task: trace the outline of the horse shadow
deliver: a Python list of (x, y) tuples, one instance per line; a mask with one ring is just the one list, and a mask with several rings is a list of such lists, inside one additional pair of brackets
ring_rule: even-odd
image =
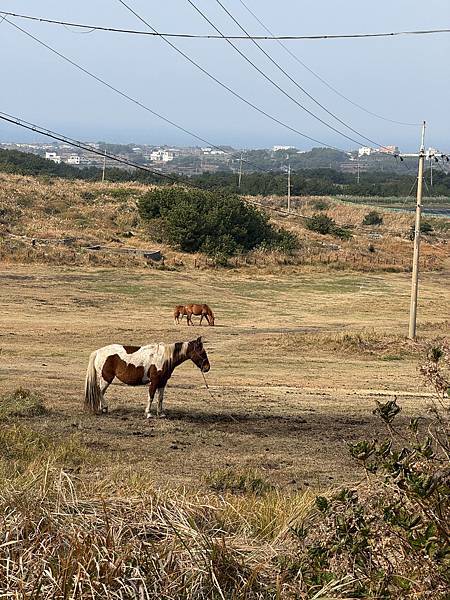
[[(284, 434), (294, 434), (298, 431), (308, 429), (307, 422), (304, 418), (297, 416), (289, 416), (277, 414), (248, 413), (232, 411), (226, 412), (194, 410), (179, 408), (167, 408), (166, 416), (163, 421), (174, 424), (178, 423), (192, 426), (223, 427), (227, 429), (238, 429), (244, 433), (261, 435)], [(142, 408), (119, 406), (109, 412), (108, 417), (113, 419), (130, 420), (140, 420), (144, 425), (145, 421)], [(148, 421), (154, 425), (161, 420), (154, 417)]]

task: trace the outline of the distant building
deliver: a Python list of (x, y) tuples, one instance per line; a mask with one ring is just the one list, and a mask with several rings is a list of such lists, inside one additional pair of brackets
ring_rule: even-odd
[(379, 150), (379, 152), (381, 152), (391, 154), (397, 154), (399, 151), (398, 147), (395, 145), (390, 145), (386, 146), (382, 146)]
[(374, 151), (372, 148), (368, 147), (362, 147), (358, 149), (358, 155), (359, 157), (366, 156), (370, 156)]
[(155, 162), (168, 162), (173, 160), (174, 159), (174, 155), (173, 153), (166, 150), (154, 150), (154, 151), (150, 153), (150, 161)]
[(57, 164), (60, 164), (61, 162), (61, 156), (60, 156), (55, 152), (46, 152), (45, 154), (45, 158), (52, 161)]
[(67, 156), (64, 161), (65, 162), (70, 165), (80, 165), (81, 160), (79, 155), (75, 154), (70, 154), (72, 155)]
[(293, 146), (279, 145), (275, 145), (272, 149), (273, 152), (290, 150), (294, 148)]

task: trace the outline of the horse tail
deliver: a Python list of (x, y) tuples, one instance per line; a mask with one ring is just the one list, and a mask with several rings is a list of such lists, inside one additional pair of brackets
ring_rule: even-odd
[(208, 314), (209, 316), (212, 320), (212, 324), (214, 325), (215, 317), (213, 312), (211, 308), (207, 305), (208, 310)]
[(93, 413), (98, 413), (100, 408), (101, 398), (101, 393), (98, 381), (96, 368), (95, 367), (95, 362), (97, 351), (91, 353), (88, 364), (85, 383), (85, 392), (84, 405), (86, 410)]

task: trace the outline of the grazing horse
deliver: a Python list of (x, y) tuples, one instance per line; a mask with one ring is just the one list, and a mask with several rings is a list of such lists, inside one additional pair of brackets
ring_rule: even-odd
[(103, 396), (115, 377), (125, 384), (134, 386), (149, 384), (148, 401), (145, 413), (147, 419), (151, 416), (150, 412), (154, 395), (158, 390), (157, 416), (164, 416), (162, 409), (164, 391), (168, 380), (177, 366), (189, 359), (203, 372), (210, 371), (210, 364), (200, 336), (195, 340), (187, 342), (177, 342), (173, 344), (156, 343), (143, 346), (125, 346), (117, 344), (106, 346), (94, 351), (90, 356), (86, 375), (84, 404), (89, 411), (96, 414), (108, 412), (108, 407)]
[(183, 316), (187, 314), (185, 306), (181, 305), (177, 305), (174, 309), (174, 318), (175, 324), (180, 324), (183, 318)]
[(214, 326), (215, 318), (213, 313), (210, 307), (206, 304), (190, 304), (185, 306), (185, 308), (187, 319), (187, 325), (195, 325), (192, 321), (192, 315), (200, 316), (200, 326), (204, 317), (206, 320), (210, 326)]

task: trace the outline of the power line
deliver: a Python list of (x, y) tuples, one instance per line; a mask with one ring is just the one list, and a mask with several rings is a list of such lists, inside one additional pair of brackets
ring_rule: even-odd
[[(264, 36), (260, 35), (232, 36), (225, 36), (226, 40), (227, 39), (244, 40), (264, 40), (268, 41), (275, 40), (313, 40), (356, 39), (386, 37), (392, 37), (410, 35), (426, 35), (450, 33), (450, 29), (431, 29), (429, 30), (416, 30), (372, 33), (338, 34), (298, 35), (274, 35)], [(99, 31), (147, 36), (154, 37), (166, 37), (196, 39), (223, 39), (224, 36), (218, 35), (204, 34), (151, 32), (138, 30), (84, 24), (50, 19), (42, 17), (37, 17), (5, 11), (0, 11), (2, 15), (25, 19), (38, 22), (68, 26), (95, 31)]]
[(183, 183), (201, 189), (203, 188), (195, 184), (181, 180), (177, 177), (166, 174), (132, 162), (128, 160), (106, 152), (106, 150), (97, 150), (91, 146), (57, 132), (45, 128), (10, 114), (0, 111), (0, 119), (15, 125), (65, 143), (92, 153), (126, 165), (151, 174), (155, 176), (170, 180), (174, 183)]
[(238, 0), (241, 4), (271, 37), (297, 62), (332, 91), (351, 104), (370, 115), (382, 120), (396, 124), (410, 126), (417, 126), (421, 123), (407, 123), (384, 117), (367, 109), (361, 105), (355, 102), (340, 92), (316, 72), (305, 63), (295, 54), (289, 48), (279, 37), (275, 36), (272, 32), (247, 5), (243, 0)]
[[(85, 68), (76, 62), (55, 49), (27, 31), (4, 17), (5, 21), (53, 53), (95, 80), (121, 96), (131, 102), (167, 123), (211, 147), (222, 151), (229, 155), (232, 159), (236, 158), (233, 153), (227, 152), (220, 147), (206, 139), (158, 113), (131, 96)], [(258, 166), (245, 159), (242, 160), (256, 169), (262, 169)]]
[[(211, 190), (186, 179), (182, 179), (157, 171), (122, 158), (110, 153), (96, 149), (79, 141), (57, 132), (44, 128), (40, 126), (4, 112), (0, 111), (0, 119), (23, 128), (78, 148), (125, 165), (130, 166), (136, 169), (170, 181), (179, 185), (185, 185), (192, 188), (204, 191), (211, 191)], [(253, 200), (245, 199), (249, 203), (260, 207), (260, 208), (273, 210), (282, 213), (288, 212), (279, 208), (265, 207), (263, 204)], [(299, 214), (295, 214), (299, 217), (307, 220), (312, 218)], [(217, 193), (224, 194), (220, 190), (216, 190)]]
[[(345, 152), (345, 150), (329, 145), (306, 134), (287, 124), (259, 107), (252, 102), (248, 100), (210, 73), (198, 63), (164, 36), (160, 37), (177, 52), (212, 80), (225, 89), (234, 96), (258, 112), (280, 125), (293, 132), (322, 146), (343, 152)], [(142, 22), (149, 27), (152, 31), (156, 32), (156, 29), (147, 21), (122, 0), (118, 0), (124, 7), (138, 18)]]
[[(336, 133), (355, 143), (362, 145), (362, 142), (351, 137), (341, 131), (328, 123), (307, 108), (287, 92), (270, 77), (242, 52), (231, 40), (226, 39), (227, 43), (232, 46), (234, 50), (264, 78), (280, 92), (300, 108), (315, 119)], [(187, 0), (190, 5), (220, 34), (222, 35), (222, 33), (219, 29), (195, 4), (192, 0)], [(254, 42), (270, 59), (275, 65), (276, 63), (254, 40)], [(231, 16), (225, 8), (219, 3), (226, 12)], [(123, 0), (118, 0), (123, 4)], [(366, 140), (365, 136), (361, 136)], [(282, 71), (287, 75), (287, 72)], [(378, 145), (376, 142), (372, 142)]]
[[(317, 105), (328, 114), (355, 134), (360, 136), (367, 141), (381, 147), (381, 145), (355, 129), (332, 112), (322, 104), (303, 87), (284, 69), (280, 66), (266, 50), (262, 47), (260, 43), (255, 40), (251, 40), (256, 47), (274, 64), (276, 68), (280, 71), (301, 91)], [(247, 35), (250, 35), (248, 33), (240, 23), (222, 3), (220, 0), (216, 0), (216, 1), (237, 26)], [(317, 118), (310, 110), (304, 109), (310, 114)], [(189, 0), (187, 1), (193, 6), (193, 1)], [(321, 118), (320, 122), (325, 123)]]

